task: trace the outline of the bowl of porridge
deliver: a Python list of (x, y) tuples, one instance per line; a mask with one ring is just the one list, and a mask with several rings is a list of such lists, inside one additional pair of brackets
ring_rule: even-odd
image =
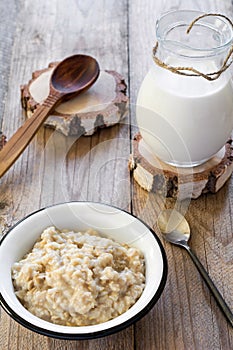
[(132, 324), (144, 316), (153, 307), (160, 297), (165, 286), (167, 275), (167, 260), (164, 250), (158, 237), (151, 229), (136, 217), (120, 209), (104, 204), (89, 202), (69, 202), (48, 207), (32, 213), (20, 221), (5, 234), (0, 243), (0, 304), (7, 313), (17, 322), (35, 332), (51, 337), (65, 339), (88, 339), (100, 337), (117, 332)]

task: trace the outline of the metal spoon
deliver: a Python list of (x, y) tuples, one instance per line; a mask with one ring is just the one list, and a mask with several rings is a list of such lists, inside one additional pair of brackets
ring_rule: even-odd
[(84, 55), (75, 55), (67, 58), (58, 64), (51, 77), (50, 84), (50, 91), (46, 100), (37, 108), (32, 117), (25, 122), (16, 132), (6, 144), (0, 152), (0, 178), (6, 172), (21, 154), (30, 142), (40, 127), (54, 108), (64, 100), (67, 100), (77, 95), (91, 87), (97, 79), (100, 71), (99, 66), (96, 60), (90, 56)]
[(222, 310), (226, 318), (233, 328), (233, 314), (215, 285), (209, 276), (207, 272), (197, 257), (191, 249), (187, 242), (190, 237), (190, 228), (188, 223), (184, 217), (180, 213), (173, 209), (171, 210), (170, 209), (162, 211), (158, 218), (158, 225), (161, 232), (166, 240), (172, 243), (180, 246), (186, 249), (204, 280), (215, 298), (218, 304)]

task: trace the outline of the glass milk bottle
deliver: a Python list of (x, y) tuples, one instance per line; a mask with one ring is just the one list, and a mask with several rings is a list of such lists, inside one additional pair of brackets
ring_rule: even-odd
[(156, 157), (169, 164), (180, 167), (189, 167), (196, 166), (207, 161), (212, 157), (222, 148), (229, 137), (233, 128), (233, 91), (230, 73), (231, 50), (233, 39), (233, 31), (231, 22), (225, 16), (217, 15), (207, 15), (194, 11), (175, 11), (166, 14), (159, 19), (156, 26), (157, 45), (154, 49), (154, 62), (150, 70), (145, 77), (138, 94), (136, 110), (137, 121), (142, 138)]

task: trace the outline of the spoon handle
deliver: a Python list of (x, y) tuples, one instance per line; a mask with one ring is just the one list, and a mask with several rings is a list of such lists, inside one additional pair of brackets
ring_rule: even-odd
[(216, 301), (222, 310), (227, 320), (228, 320), (232, 327), (233, 327), (233, 314), (229, 307), (224, 300), (222, 296), (213, 282), (202, 264), (195, 254), (188, 245), (183, 245), (183, 246), (188, 252), (197, 268), (204, 280), (210, 290), (215, 298)]
[(0, 179), (5, 173), (17, 159), (21, 154), (30, 142), (40, 127), (46, 119), (50, 112), (52, 110), (59, 99), (60, 95), (49, 95), (42, 105), (37, 108), (32, 117), (27, 120), (14, 134), (6, 144), (0, 152)]

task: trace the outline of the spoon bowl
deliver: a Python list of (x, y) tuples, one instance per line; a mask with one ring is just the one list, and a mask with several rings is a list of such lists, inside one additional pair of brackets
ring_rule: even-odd
[(75, 55), (67, 58), (58, 64), (58, 65), (53, 72), (50, 82), (53, 88), (61, 93), (68, 94), (77, 94), (82, 92), (89, 88), (97, 79), (100, 71), (99, 66), (97, 62), (93, 57), (85, 55)]
[(158, 218), (158, 226), (164, 238), (171, 243), (178, 245), (186, 249), (206, 284), (212, 293), (226, 318), (233, 328), (233, 316), (232, 312), (215, 285), (202, 264), (201, 263), (194, 252), (193, 252), (188, 244), (188, 241), (190, 237), (190, 227), (183, 215), (182, 215), (174, 209), (169, 209), (162, 211)]
[(183, 243), (187, 243), (190, 237), (190, 228), (188, 223), (180, 213), (175, 210), (171, 209), (167, 209), (169, 210), (165, 210), (159, 215), (158, 222), (158, 223), (160, 230), (163, 234), (166, 240), (174, 244), (178, 245), (182, 245)]
[(97, 79), (100, 71), (98, 63), (93, 57), (85, 55), (75, 55), (67, 58), (58, 64), (53, 73), (50, 82), (50, 91), (48, 96), (44, 102), (36, 109), (32, 117), (27, 120), (15, 133), (6, 144), (0, 152), (0, 177), (2, 177), (5, 173), (18, 158), (27, 146), (53, 109), (60, 103), (73, 97), (85, 91), (92, 86)]

